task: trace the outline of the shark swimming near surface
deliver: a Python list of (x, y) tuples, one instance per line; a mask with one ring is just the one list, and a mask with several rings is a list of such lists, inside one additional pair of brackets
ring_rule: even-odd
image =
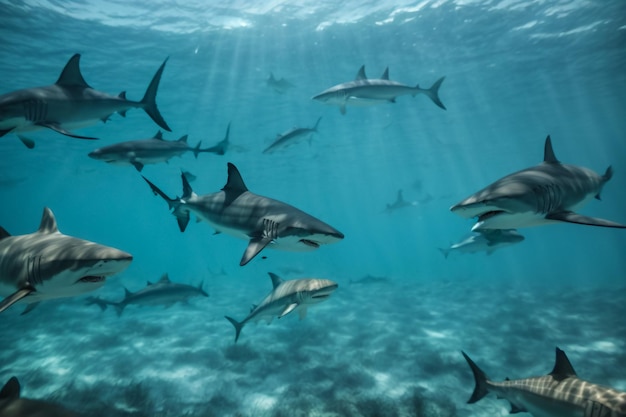
[(230, 317), (224, 316), (235, 328), (236, 333), (235, 338), (236, 343), (243, 328), (248, 322), (255, 322), (264, 319), (269, 323), (276, 317), (281, 318), (294, 311), (298, 311), (301, 320), (305, 317), (309, 306), (322, 302), (328, 299), (333, 292), (338, 288), (338, 284), (328, 279), (307, 278), (288, 280), (284, 280), (273, 273), (269, 273), (273, 285), (273, 289), (258, 305), (254, 305), (246, 318), (240, 322)]
[(45, 300), (75, 296), (96, 290), (104, 284), (106, 277), (116, 274), (124, 270), (132, 261), (132, 255), (117, 249), (59, 233), (55, 217), (49, 208), (45, 208), (39, 228), (36, 232), (26, 235), (12, 236), (0, 226), (0, 297), (4, 298), (0, 303), (0, 312), (19, 302), (28, 304), (26, 312), (31, 310), (38, 303)]
[(626, 393), (579, 379), (564, 351), (556, 347), (556, 362), (551, 373), (543, 376), (497, 382), (491, 381), (481, 369), (463, 351), (462, 353), (473, 373), (476, 385), (468, 403), (475, 403), (491, 392), (497, 394), (499, 398), (508, 400), (511, 405), (510, 414), (527, 412), (536, 417), (626, 417)]
[(626, 225), (607, 220), (585, 216), (575, 212), (594, 198), (600, 199), (600, 194), (604, 186), (611, 178), (613, 174), (612, 167), (608, 167), (604, 175), (600, 175), (587, 168), (564, 164), (558, 161), (553, 150), (550, 136), (547, 136), (544, 148), (544, 161), (540, 164), (514, 173), (502, 178), (451, 207), (451, 211), (465, 218), (477, 217), (479, 221), (473, 226), (472, 231), (479, 231), (487, 229), (514, 229), (563, 222), (617, 228), (626, 228)]
[(288, 131), (282, 134), (278, 134), (274, 142), (263, 151), (264, 154), (272, 153), (280, 149), (283, 149), (302, 141), (307, 138), (311, 137), (311, 135), (318, 132), (317, 129), (320, 121), (323, 117), (319, 117), (315, 124), (312, 128), (299, 128), (295, 127)]
[(144, 177), (154, 194), (163, 198), (176, 218), (181, 232), (185, 231), (192, 213), (200, 220), (207, 222), (219, 233), (223, 232), (250, 241), (240, 261), (241, 266), (245, 265), (266, 247), (277, 249), (296, 251), (308, 251), (316, 249), (325, 244), (334, 243), (344, 238), (343, 234), (333, 227), (310, 215), (288, 204), (249, 192), (237, 168), (232, 163), (228, 163), (228, 178), (225, 186), (219, 192), (203, 195), (195, 194), (185, 176), (181, 176), (183, 185), (183, 197), (170, 198), (154, 184)]
[(388, 68), (386, 68), (380, 79), (368, 79), (365, 73), (365, 66), (363, 65), (359, 70), (356, 76), (355, 80), (336, 85), (314, 96), (313, 99), (332, 105), (338, 105), (342, 115), (346, 115), (346, 105), (359, 106), (373, 105), (386, 102), (391, 103), (395, 103), (397, 97), (404, 95), (411, 95), (424, 94), (428, 97), (439, 107), (446, 110), (446, 108), (439, 98), (439, 88), (446, 77), (441, 77), (428, 89), (419, 88), (419, 84), (413, 87), (390, 80)]
[(280, 94), (284, 94), (291, 89), (295, 87), (293, 84), (284, 78), (278, 79), (274, 77), (273, 73), (270, 72), (270, 74), (266, 81), (267, 86), (271, 88), (276, 92)]
[(466, 238), (458, 242), (453, 244), (448, 248), (437, 248), (444, 256), (447, 259), (451, 252), (468, 253), (486, 252), (488, 256), (499, 249), (522, 242), (525, 238), (515, 230), (499, 229), (486, 229), (479, 232), (473, 232)]
[[(97, 139), (93, 137), (77, 135), (69, 130), (95, 124), (100, 121), (106, 122), (114, 112), (124, 116), (129, 109), (141, 108), (163, 129), (171, 131), (157, 108), (156, 101), (157, 90), (167, 59), (161, 65), (152, 79), (141, 101), (127, 100), (125, 91), (115, 96), (94, 89), (87, 84), (81, 73), (79, 65), (81, 54), (75, 54), (69, 60), (55, 84), (19, 90), (0, 95), (0, 137), (10, 133), (16, 133), (47, 128), (64, 135), (80, 139)], [(29, 149), (35, 146), (32, 140), (19, 137)]]
[(21, 397), (21, 386), (17, 378), (13, 375), (0, 390), (0, 417), (78, 417), (78, 414), (52, 402), (36, 399), (30, 399)]

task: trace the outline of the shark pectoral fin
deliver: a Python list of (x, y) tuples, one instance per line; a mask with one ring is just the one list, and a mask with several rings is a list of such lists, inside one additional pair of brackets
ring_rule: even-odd
[(31, 139), (28, 138), (21, 135), (18, 135), (19, 140), (29, 149), (33, 149), (35, 146), (35, 142)]
[(136, 161), (131, 162), (131, 164), (135, 167), (138, 172), (141, 172), (144, 167), (145, 166), (141, 163)]
[(302, 307), (299, 311), (299, 319), (302, 320), (305, 318), (306, 318), (307, 313), (307, 309), (306, 307)]
[(14, 129), (12, 128), (10, 129), (0, 129), (0, 137), (1, 137), (9, 133)]
[(99, 138), (83, 136), (75, 134), (65, 129), (57, 123), (51, 122), (39, 122), (35, 125), (48, 128), (66, 136), (73, 137), (79, 139), (92, 140), (96, 140)]
[(526, 412), (528, 411), (522, 407), (516, 406), (515, 404), (511, 403), (511, 407), (510, 414), (514, 414)]
[(347, 114), (346, 113), (346, 107), (345, 103), (343, 104), (341, 104), (339, 110), (340, 108), (340, 113), (343, 115)]
[(24, 288), (17, 291), (4, 299), (0, 303), (0, 313), (4, 311), (11, 306), (22, 299), (30, 294), (35, 291), (33, 288)]
[(35, 309), (39, 304), (39, 302), (34, 302), (29, 304), (28, 304), (24, 310), (20, 315), (25, 315), (29, 313)]
[(281, 318), (290, 313), (299, 306), (298, 305), (297, 303), (292, 303), (286, 307), (280, 315), (279, 318)]
[(273, 240), (267, 236), (263, 236), (261, 237), (256, 237), (251, 239), (248, 246), (245, 251), (240, 262), (240, 266), (244, 266), (251, 260)]
[(603, 219), (585, 216), (572, 212), (567, 211), (563, 212), (550, 213), (546, 215), (546, 219), (565, 222), (587, 225), (604, 227), (619, 228), (626, 228), (626, 226), (615, 222)]

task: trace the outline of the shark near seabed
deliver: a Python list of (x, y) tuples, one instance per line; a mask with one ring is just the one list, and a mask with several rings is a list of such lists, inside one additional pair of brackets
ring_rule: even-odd
[(473, 393), (467, 403), (473, 403), (477, 402), (490, 392), (496, 393), (499, 398), (508, 400), (511, 404), (510, 414), (527, 412), (536, 417), (626, 417), (626, 392), (621, 392), (611, 388), (598, 385), (579, 379), (564, 351), (557, 347), (555, 365), (553, 371), (548, 375), (536, 377), (498, 382), (490, 381), (484, 372), (463, 352), (462, 353), (473, 373), (476, 385)]
[(617, 228), (626, 228), (626, 226), (612, 221), (580, 215), (574, 212), (594, 198), (599, 199), (603, 186), (611, 179), (613, 172), (610, 165), (602, 176), (587, 168), (573, 165), (562, 164), (555, 156), (549, 135), (545, 142), (543, 163), (514, 173), (502, 178), (451, 207), (451, 211), (465, 218), (479, 217), (477, 223), (473, 226), (472, 231), (479, 231), (487, 229), (514, 229), (563, 222)]
[(240, 322), (230, 317), (224, 316), (235, 328), (236, 333), (235, 338), (236, 343), (244, 326), (249, 322), (254, 322), (264, 319), (270, 324), (274, 317), (281, 318), (294, 311), (298, 311), (301, 320), (305, 317), (307, 312), (307, 307), (327, 300), (334, 291), (338, 288), (338, 284), (331, 280), (310, 278), (287, 280), (283, 280), (275, 274), (269, 273), (273, 285), (273, 289), (258, 305), (254, 305), (246, 318)]
[(13, 375), (7, 382), (0, 391), (0, 417), (78, 417), (79, 415), (57, 404), (42, 400), (21, 398), (21, 387), (17, 378)]
[[(69, 129), (79, 128), (95, 124), (100, 121), (106, 122), (113, 113), (118, 113), (123, 116), (131, 108), (142, 108), (159, 126), (167, 131), (171, 130), (161, 115), (156, 104), (156, 94), (167, 58), (156, 72), (143, 97), (140, 101), (127, 100), (125, 91), (115, 96), (96, 90), (87, 84), (82, 75), (79, 66), (80, 54), (75, 54), (67, 63), (55, 84), (47, 86), (23, 89), (0, 95), (0, 137), (7, 134), (48, 128), (64, 135), (81, 139), (97, 139), (92, 137), (82, 136), (72, 133)], [(34, 141), (21, 137), (20, 138), (28, 148), (34, 147)]]
[(343, 234), (333, 227), (302, 211), (285, 203), (252, 193), (248, 190), (236, 166), (228, 162), (228, 179), (226, 185), (219, 192), (203, 195), (195, 194), (185, 176), (181, 176), (183, 185), (183, 197), (170, 198), (155, 185), (144, 177), (154, 194), (163, 198), (176, 218), (181, 232), (185, 231), (190, 219), (190, 213), (195, 214), (197, 218), (208, 223), (219, 233), (223, 232), (250, 241), (240, 261), (241, 266), (245, 265), (267, 246), (276, 249), (296, 251), (308, 251), (316, 249), (322, 245), (336, 242), (344, 238)]
[(338, 105), (342, 115), (345, 115), (347, 105), (358, 106), (364, 106), (373, 105), (381, 103), (395, 103), (398, 96), (411, 94), (413, 96), (422, 93), (429, 97), (435, 105), (445, 110), (446, 108), (439, 98), (438, 90), (446, 77), (441, 77), (428, 89), (422, 89), (417, 85), (413, 87), (389, 80), (389, 72), (387, 67), (380, 79), (368, 79), (365, 73), (365, 68), (363, 64), (359, 70), (354, 81), (347, 82), (336, 85), (314, 96), (313, 99), (332, 105)]
[(123, 271), (132, 261), (132, 255), (111, 247), (65, 235), (59, 232), (55, 217), (49, 208), (45, 207), (39, 229), (35, 232), (27, 235), (12, 236), (0, 226), (0, 297), (5, 297), (0, 303), (0, 313), (19, 301), (28, 304), (26, 312), (31, 310), (38, 302), (51, 299), (76, 296), (96, 290), (104, 284), (106, 277)]

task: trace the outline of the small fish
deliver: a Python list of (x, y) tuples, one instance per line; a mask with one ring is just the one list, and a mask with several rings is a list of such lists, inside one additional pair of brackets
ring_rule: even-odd
[(278, 134), (274, 142), (262, 152), (265, 154), (273, 153), (278, 150), (286, 148), (299, 142), (309, 137), (313, 134), (318, 132), (317, 128), (322, 117), (319, 117), (315, 124), (312, 128), (294, 128), (282, 134)]

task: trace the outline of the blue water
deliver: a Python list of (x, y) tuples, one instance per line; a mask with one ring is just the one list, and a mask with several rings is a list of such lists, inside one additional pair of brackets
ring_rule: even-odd
[[(37, 143), (30, 151), (12, 133), (0, 139), (0, 224), (14, 235), (30, 233), (37, 228), (43, 207), (52, 207), (62, 232), (132, 252), (134, 263), (95, 294), (104, 298), (121, 299), (125, 287), (137, 291), (167, 271), (173, 281), (196, 284), (202, 280), (212, 297), (165, 309), (131, 306), (121, 318), (85, 304), (84, 298), (47, 302), (23, 317), (19, 304), (1, 314), (0, 383), (17, 374), (27, 397), (54, 399), (87, 415), (180, 416), (323, 416), (416, 415), (409, 404), (428, 402), (423, 415), (508, 415), (508, 403), (490, 398), (473, 405), (464, 404), (474, 388), (471, 373), (458, 351), (469, 351), (495, 380), (549, 373), (556, 344), (567, 351), (581, 377), (626, 391), (625, 231), (566, 224), (524, 229), (525, 241), (489, 255), (452, 253), (447, 260), (437, 250), (461, 239), (474, 224), (448, 211), (451, 205), (506, 174), (541, 162), (545, 136), (550, 135), (559, 160), (602, 172), (611, 164), (616, 173), (601, 195), (580, 212), (626, 223), (626, 50), (626, 3), (620, 0), (598, 3), (583, 1), (533, 2), (516, 1), (326, 2), (237, 2), (221, 7), (188, 2), (60, 2), (0, 1), (0, 93), (53, 83), (70, 56), (80, 52), (82, 73), (91, 87), (113, 94), (126, 90), (128, 99), (139, 100), (157, 67), (169, 56), (157, 97), (158, 108), (174, 132), (163, 135), (170, 141), (188, 133), (190, 144), (212, 145), (222, 139), (230, 121), (232, 143), (242, 148), (223, 156), (187, 154), (166, 164), (147, 165), (141, 173), (173, 196), (181, 193), (180, 169), (196, 174), (193, 190), (202, 195), (224, 187), (227, 161), (237, 165), (250, 191), (290, 203), (343, 231), (345, 240), (312, 252), (265, 251), (245, 267), (237, 266), (247, 242), (214, 232), (206, 223), (191, 223), (183, 235), (161, 199), (154, 197), (134, 168), (113, 166), (86, 157), (96, 147), (153, 136), (159, 128), (141, 109), (76, 132), (101, 138), (97, 142), (74, 139), (46, 130), (26, 134)], [(312, 309), (304, 321), (288, 316), (270, 325), (247, 326), (238, 345), (233, 345), (233, 328), (222, 316), (241, 317), (270, 290), (269, 270), (288, 278), (321, 277), (337, 280), (341, 288), (325, 303)], [(326, 88), (353, 79), (362, 64), (370, 77), (379, 77), (388, 65), (391, 80), (426, 87), (445, 75), (440, 93), (446, 112), (422, 95), (400, 97), (395, 104), (348, 108), (347, 115), (310, 98)], [(319, 131), (311, 140), (268, 156), (261, 153), (278, 134), (297, 126), (310, 128), (321, 115)], [(278, 94), (265, 83), (270, 71), (296, 85), (285, 94)], [(419, 205), (384, 214), (399, 190)], [(368, 275), (388, 277), (385, 284), (350, 285), (350, 281)]]

